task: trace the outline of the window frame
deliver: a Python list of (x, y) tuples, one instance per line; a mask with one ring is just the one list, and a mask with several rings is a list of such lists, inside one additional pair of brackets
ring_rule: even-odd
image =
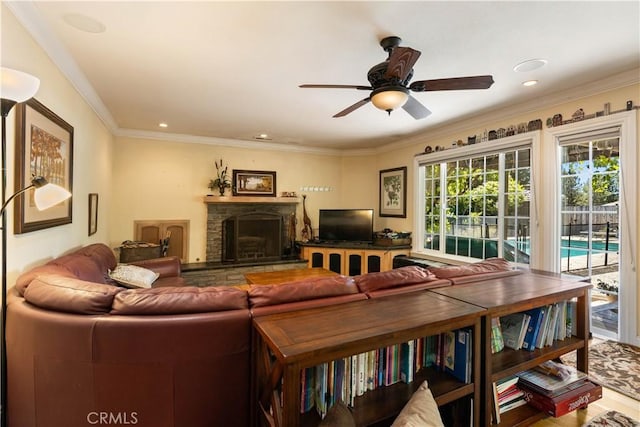
[(620, 263), (619, 318), (618, 341), (640, 345), (640, 331), (635, 315), (638, 302), (637, 276), (638, 245), (637, 240), (639, 219), (636, 198), (638, 194), (638, 182), (637, 163), (638, 155), (637, 112), (632, 110), (552, 128), (545, 131), (544, 138), (548, 145), (547, 155), (555, 168), (554, 173), (547, 174), (540, 190), (556, 195), (545, 210), (541, 221), (548, 225), (541, 244), (549, 249), (544, 253), (543, 270), (560, 272), (559, 242), (561, 232), (561, 224), (559, 219), (560, 203), (560, 157), (559, 140), (572, 135), (596, 131), (620, 125), (620, 235), (629, 237), (620, 241)]
[[(436, 163), (445, 163), (456, 160), (468, 158), (479, 155), (484, 155), (524, 148), (530, 148), (531, 193), (529, 218), (531, 246), (530, 262), (527, 266), (533, 266), (535, 257), (534, 250), (539, 239), (538, 232), (538, 219), (536, 199), (536, 167), (539, 156), (539, 143), (542, 131), (532, 131), (512, 136), (442, 151), (419, 155), (414, 158), (414, 170), (416, 171), (414, 183), (415, 216), (414, 221), (414, 236), (412, 250), (414, 255), (450, 262), (460, 263), (479, 262), (478, 258), (455, 255), (446, 253), (446, 241), (441, 228), (441, 246), (439, 250), (423, 249), (425, 229), (424, 225), (425, 209), (424, 197), (425, 193), (425, 178), (424, 165)], [(504, 193), (503, 182), (501, 178), (498, 206), (498, 226), (501, 234), (504, 222)], [(441, 189), (446, 181), (446, 169), (441, 167)], [(440, 206), (444, 206), (446, 196), (445, 192), (441, 192)], [(499, 250), (502, 251), (502, 243), (499, 238)], [(441, 226), (445, 224), (441, 216)]]

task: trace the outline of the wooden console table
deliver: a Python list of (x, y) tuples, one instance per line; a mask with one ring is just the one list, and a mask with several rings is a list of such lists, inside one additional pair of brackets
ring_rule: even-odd
[[(257, 317), (252, 320), (256, 332), (254, 336), (256, 385), (253, 398), (260, 417), (266, 418), (267, 424), (279, 427), (296, 427), (302, 425), (317, 425), (320, 419), (314, 411), (300, 415), (301, 388), (300, 380), (301, 370), (327, 362), (419, 338), (465, 327), (473, 327), (472, 383), (466, 385), (450, 375), (427, 368), (420, 370), (411, 384), (399, 383), (366, 392), (363, 396), (357, 397), (353, 413), (357, 426), (366, 426), (394, 416), (400, 411), (423, 380), (427, 379), (438, 405), (443, 405), (465, 397), (473, 397), (474, 402), (480, 402), (480, 320), (486, 309), (429, 292), (417, 292), (406, 294)], [(475, 404), (473, 413), (474, 425), (479, 425), (480, 405)]]
[[(493, 402), (492, 383), (506, 377), (534, 367), (548, 360), (555, 359), (566, 353), (577, 350), (577, 368), (588, 374), (588, 342), (589, 330), (588, 307), (590, 283), (565, 280), (548, 273), (527, 273), (479, 283), (430, 289), (431, 292), (471, 303), (486, 309), (482, 322), (482, 353), (483, 365), (481, 425), (491, 426)], [(491, 319), (511, 313), (516, 313), (570, 299), (577, 298), (576, 310), (577, 324), (576, 335), (562, 340), (555, 340), (552, 346), (537, 348), (533, 351), (505, 349), (495, 354), (491, 354)], [(501, 415), (501, 425), (512, 427), (528, 425), (539, 419), (546, 418), (546, 414), (528, 405), (524, 405)]]

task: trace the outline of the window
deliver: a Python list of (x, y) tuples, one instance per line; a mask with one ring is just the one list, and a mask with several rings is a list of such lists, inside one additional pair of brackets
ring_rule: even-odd
[(497, 141), (464, 147), (449, 151), (420, 156), (417, 160), (417, 166), (419, 179), (417, 200), (423, 200), (423, 210), (419, 215), (417, 242), (421, 243), (414, 250), (421, 253), (448, 257), (459, 257), (481, 259), (499, 256), (518, 263), (529, 264), (531, 212), (531, 142), (525, 142), (520, 138), (507, 138), (503, 141)]

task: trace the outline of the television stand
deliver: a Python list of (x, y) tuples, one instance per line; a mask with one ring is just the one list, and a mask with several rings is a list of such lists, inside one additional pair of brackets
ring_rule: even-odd
[(393, 269), (393, 261), (395, 257), (400, 255), (409, 256), (411, 248), (409, 245), (403, 246), (390, 246), (376, 245), (366, 242), (311, 242), (301, 243), (302, 249), (302, 258), (308, 260), (308, 268), (321, 267), (339, 274), (353, 276), (372, 272), (387, 271)]

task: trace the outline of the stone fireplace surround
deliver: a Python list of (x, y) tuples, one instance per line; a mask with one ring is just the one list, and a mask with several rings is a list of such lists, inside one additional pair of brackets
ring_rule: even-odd
[(283, 218), (282, 227), (283, 233), (282, 238), (284, 250), (290, 240), (288, 227), (290, 216), (296, 213), (298, 198), (250, 197), (221, 197), (209, 196), (204, 199), (207, 206), (206, 263), (218, 263), (223, 261), (223, 221), (230, 217), (249, 214), (267, 214), (278, 215)]

